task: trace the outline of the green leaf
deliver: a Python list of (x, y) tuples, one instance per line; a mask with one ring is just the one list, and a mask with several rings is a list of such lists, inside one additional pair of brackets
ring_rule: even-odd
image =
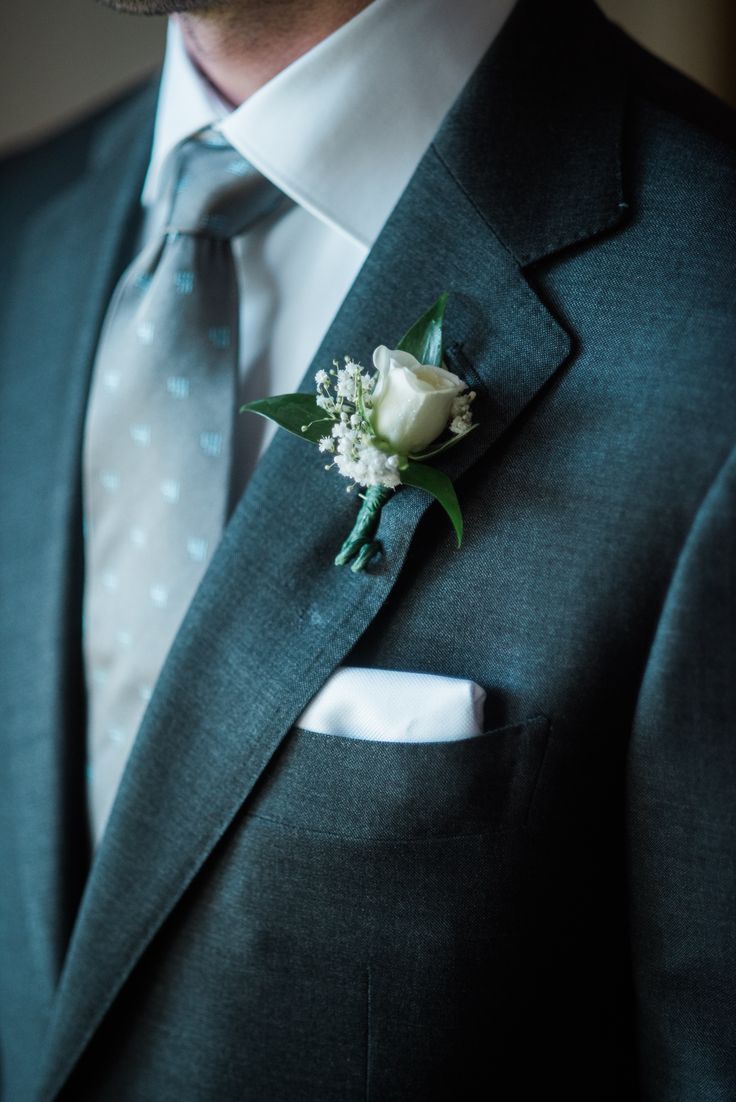
[(318, 405), (313, 394), (293, 393), (255, 400), (242, 406), (240, 412), (251, 412), (261, 415), (302, 439), (317, 444), (322, 437), (330, 434), (332, 421)]
[(401, 482), (406, 485), (417, 487), (431, 494), (445, 510), (451, 521), (456, 534), (458, 547), (462, 546), (463, 522), (459, 502), (452, 482), (444, 472), (422, 464), (411, 462), (401, 469)]
[(443, 321), (448, 295), (443, 292), (429, 310), (412, 326), (399, 343), (398, 349), (413, 355), (422, 364), (437, 366), (442, 366), (443, 340)]

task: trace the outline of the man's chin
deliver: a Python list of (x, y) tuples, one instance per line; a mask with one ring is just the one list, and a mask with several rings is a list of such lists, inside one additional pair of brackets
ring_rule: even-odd
[(203, 12), (227, 6), (227, 0), (97, 0), (98, 3), (111, 9), (120, 12), (142, 15), (168, 15), (177, 13), (196, 12)]

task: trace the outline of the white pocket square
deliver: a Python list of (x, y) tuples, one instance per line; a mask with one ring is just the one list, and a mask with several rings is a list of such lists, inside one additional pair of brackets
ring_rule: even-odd
[(332, 675), (296, 721), (294, 726), (320, 734), (375, 741), (412, 743), (443, 742), (472, 738), (482, 734), (485, 691), (473, 681), (430, 674), (343, 666)]

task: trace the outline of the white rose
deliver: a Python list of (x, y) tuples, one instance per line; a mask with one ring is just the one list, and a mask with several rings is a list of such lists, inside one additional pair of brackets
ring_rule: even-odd
[(371, 421), (374, 431), (403, 456), (420, 452), (435, 440), (447, 426), (453, 401), (466, 388), (466, 384), (454, 374), (436, 366), (420, 364), (416, 358), (409, 353), (380, 346), (374, 351), (373, 362), (378, 372), (378, 378), (372, 396)]

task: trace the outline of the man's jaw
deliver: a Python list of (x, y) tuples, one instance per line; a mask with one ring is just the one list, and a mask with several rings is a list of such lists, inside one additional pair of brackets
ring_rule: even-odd
[(164, 16), (180, 13), (204, 13), (228, 8), (233, 6), (232, 0), (97, 0), (98, 3), (115, 11), (135, 15)]

